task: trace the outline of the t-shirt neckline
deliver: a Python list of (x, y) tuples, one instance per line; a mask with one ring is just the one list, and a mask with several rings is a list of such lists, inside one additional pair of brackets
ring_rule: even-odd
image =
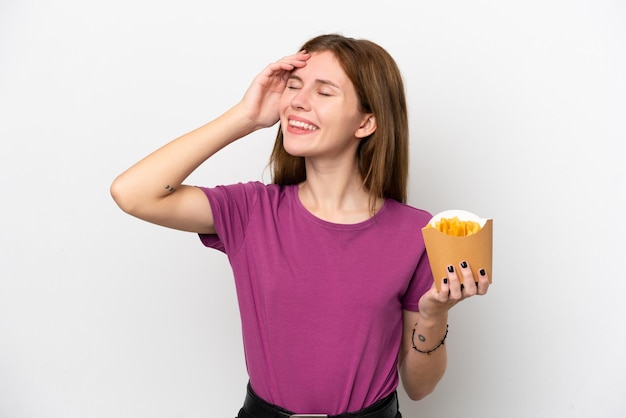
[(316, 223), (321, 226), (328, 228), (340, 230), (352, 230), (365, 228), (376, 222), (379, 218), (383, 216), (387, 209), (389, 199), (384, 199), (383, 205), (381, 207), (373, 216), (363, 221), (355, 223), (347, 223), (349, 224), (331, 222), (318, 217), (312, 213), (304, 206), (299, 197), (298, 192), (299, 188), (298, 185), (290, 185), (288, 189), (290, 197), (294, 202), (297, 209), (305, 218)]

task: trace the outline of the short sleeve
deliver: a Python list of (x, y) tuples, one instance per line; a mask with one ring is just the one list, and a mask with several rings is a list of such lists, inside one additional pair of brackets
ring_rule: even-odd
[(433, 278), (426, 250), (424, 249), (408, 288), (402, 299), (402, 303), (403, 309), (416, 312), (419, 311), (419, 300), (432, 286), (433, 282)]
[(212, 188), (200, 187), (207, 197), (211, 206), (216, 234), (199, 234), (199, 238), (205, 246), (230, 254), (234, 254), (243, 242), (250, 216), (258, 199), (258, 192), (260, 187), (264, 187), (263, 183), (251, 182), (249, 183), (240, 183), (224, 186), (219, 186)]

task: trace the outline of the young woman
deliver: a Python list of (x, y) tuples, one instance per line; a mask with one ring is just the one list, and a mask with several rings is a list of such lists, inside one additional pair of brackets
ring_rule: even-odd
[[(113, 198), (125, 212), (152, 223), (198, 233), (204, 245), (226, 252), (233, 270), (240, 311), (247, 368), (250, 380), (241, 418), (289, 417), (293, 414), (325, 414), (333, 416), (401, 417), (395, 393), (400, 379), (408, 396), (417, 401), (432, 392), (444, 373), (447, 364), (445, 344), (448, 310), (462, 299), (487, 292), (489, 279), (483, 271), (475, 284), (470, 265), (451, 266), (439, 292), (434, 286), (420, 230), (432, 216), (406, 204), (408, 163), (408, 120), (403, 82), (397, 65), (385, 50), (373, 42), (332, 34), (315, 37), (304, 44), (301, 51), (270, 64), (254, 79), (242, 100), (216, 119), (158, 149), (117, 177), (110, 188)], [(191, 172), (221, 149), (254, 131), (276, 125), (280, 125), (271, 158), (273, 184), (252, 182), (207, 188), (182, 185)]]

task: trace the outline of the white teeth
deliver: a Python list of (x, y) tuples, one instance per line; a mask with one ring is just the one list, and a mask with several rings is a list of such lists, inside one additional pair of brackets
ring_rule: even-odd
[(308, 130), (312, 131), (318, 129), (313, 125), (311, 125), (300, 121), (290, 120), (288, 121), (289, 125), (295, 127), (302, 129)]

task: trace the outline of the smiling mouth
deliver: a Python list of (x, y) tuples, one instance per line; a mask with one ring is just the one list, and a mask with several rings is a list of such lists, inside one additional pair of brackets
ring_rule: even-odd
[(313, 131), (318, 129), (315, 125), (309, 124), (301, 121), (291, 120), (292, 119), (288, 120), (288, 125), (292, 127), (300, 129), (309, 131)]

